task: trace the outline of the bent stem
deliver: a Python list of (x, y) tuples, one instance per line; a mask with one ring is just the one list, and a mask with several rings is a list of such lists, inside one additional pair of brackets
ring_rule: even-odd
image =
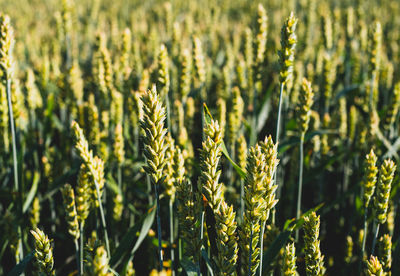
[[(300, 148), (299, 152), (300, 152), (299, 158), (300, 156), (299, 163), (299, 171), (298, 188), (297, 203), (296, 220), (300, 219), (301, 209), (302, 187), (303, 177), (303, 161), (304, 157), (303, 153), (304, 149), (304, 138), (305, 134), (303, 131), (300, 138)], [(298, 241), (299, 233), (299, 229), (296, 229), (295, 237), (296, 241)]]

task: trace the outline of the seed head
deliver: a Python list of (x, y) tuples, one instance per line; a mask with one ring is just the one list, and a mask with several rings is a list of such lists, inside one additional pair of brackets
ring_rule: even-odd
[(68, 225), (68, 230), (72, 237), (73, 236), (75, 240), (78, 240), (80, 235), (79, 226), (78, 222), (76, 209), (75, 204), (75, 198), (74, 191), (71, 186), (70, 184), (65, 184), (63, 189), (62, 191), (64, 206), (64, 208), (66, 212), (66, 218)]
[(159, 184), (159, 182), (163, 177), (163, 169), (165, 165), (166, 153), (168, 146), (166, 139), (167, 130), (164, 126), (164, 122), (166, 118), (165, 109), (161, 102), (160, 97), (154, 85), (152, 90), (148, 90), (142, 97), (143, 107), (143, 118), (140, 122), (141, 127), (143, 130), (144, 153), (147, 159), (147, 164), (144, 168), (146, 172), (150, 175), (151, 179), (154, 184)]
[(319, 233), (320, 227), (320, 217), (316, 215), (313, 211), (309, 216), (305, 217), (304, 228), (305, 258), (306, 268), (307, 275), (311, 275), (315, 276), (324, 275), (325, 270), (324, 265), (324, 256), (322, 256), (320, 249)]
[(297, 37), (295, 33), (296, 29), (297, 19), (292, 11), (290, 15), (286, 20), (282, 28), (281, 33), (281, 49), (278, 53), (279, 57), (280, 71), (280, 81), (282, 84), (286, 84), (292, 76), (293, 72), (294, 54), (297, 41)]
[(289, 243), (285, 248), (283, 259), (282, 275), (287, 276), (294, 276), (298, 275), (296, 269), (296, 262), (295, 247), (294, 243)]
[(54, 263), (53, 253), (53, 249), (51, 245), (51, 241), (49, 239), (47, 235), (45, 235), (43, 231), (37, 228), (29, 232), (34, 236), (35, 240), (35, 258), (38, 266), (39, 272), (41, 272), (48, 276), (56, 275), (53, 269)]
[(378, 223), (382, 224), (386, 222), (387, 216), (387, 212), (391, 186), (396, 168), (395, 164), (392, 160), (388, 159), (380, 166), (379, 180), (377, 185), (376, 192), (374, 199), (374, 211), (375, 219)]

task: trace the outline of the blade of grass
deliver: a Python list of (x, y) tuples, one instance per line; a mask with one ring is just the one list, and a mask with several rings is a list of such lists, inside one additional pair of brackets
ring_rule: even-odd
[[(123, 256), (128, 253), (133, 256), (147, 235), (154, 221), (156, 208), (154, 204), (149, 210), (146, 215), (141, 218), (135, 225), (128, 229), (127, 233), (123, 237), (119, 245), (113, 253), (109, 263), (111, 267), (115, 268), (121, 261)], [(136, 232), (140, 230), (139, 236), (136, 236)]]

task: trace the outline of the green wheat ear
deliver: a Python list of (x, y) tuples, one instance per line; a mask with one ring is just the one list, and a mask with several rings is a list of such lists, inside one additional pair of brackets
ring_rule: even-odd
[(193, 54), (192, 54), (194, 61), (194, 65), (195, 75), (198, 80), (199, 80), (200, 84), (204, 84), (206, 80), (206, 74), (205, 59), (203, 53), (202, 44), (200, 39), (196, 36), (194, 36), (193, 39)]
[(306, 268), (307, 275), (314, 276), (319, 276), (325, 274), (324, 261), (324, 257), (321, 253), (320, 248), (319, 234), (320, 226), (320, 217), (315, 214), (317, 213), (313, 212), (308, 216), (304, 218), (304, 237), (305, 249), (304, 247)]
[(394, 88), (392, 98), (390, 102), (389, 106), (386, 112), (386, 115), (384, 127), (387, 130), (394, 124), (395, 120), (396, 120), (400, 105), (400, 81), (398, 84), (397, 82)]
[(297, 37), (295, 33), (297, 23), (297, 19), (292, 11), (290, 15), (286, 20), (282, 28), (281, 33), (281, 49), (278, 53), (279, 57), (280, 71), (280, 81), (282, 84), (286, 84), (292, 76), (293, 74), (294, 54), (297, 41)]
[(165, 189), (164, 193), (170, 198), (173, 203), (175, 199), (176, 186), (174, 184), (174, 166), (175, 146), (175, 142), (173, 138), (171, 137), (170, 133), (168, 133), (165, 138), (166, 138), (166, 142), (168, 146), (168, 148), (166, 151), (166, 166), (163, 167), (165, 178), (163, 185), (164, 184)]
[(236, 214), (233, 210), (233, 206), (228, 206), (226, 202), (223, 200), (220, 205), (218, 212), (215, 213), (216, 224), (218, 256), (217, 257), (217, 264), (221, 272), (221, 275), (235, 275), (236, 271), (236, 264), (238, 259), (238, 255), (237, 232), (236, 234), (237, 224), (235, 218)]
[(34, 236), (35, 240), (35, 258), (40, 272), (41, 272), (48, 276), (55, 275), (55, 272), (53, 268), (54, 265), (53, 250), (51, 243), (47, 235), (44, 234), (44, 232), (37, 228), (29, 232)]
[(93, 157), (93, 152), (89, 148), (88, 142), (84, 136), (83, 131), (74, 120), (71, 125), (72, 130), (73, 130), (76, 142), (75, 143), (75, 147), (78, 151), (80, 156), (88, 170), (89, 173), (92, 178), (93, 182), (91, 186), (92, 201), (93, 201), (96, 207), (98, 207), (100, 203), (97, 196), (96, 185), (98, 186), (99, 192), (100, 199), (101, 197), (105, 182), (104, 173), (104, 162), (97, 156)]
[(104, 246), (99, 246), (95, 251), (95, 256), (93, 260), (93, 268), (95, 275), (102, 276), (109, 276), (113, 275), (112, 273), (108, 272), (109, 268), (109, 261), (106, 250), (105, 250)]
[(300, 133), (303, 135), (307, 132), (309, 125), (310, 118), (311, 114), (311, 108), (313, 104), (313, 100), (314, 94), (312, 88), (311, 82), (310, 82), (305, 78), (303, 78), (302, 85), (302, 91), (300, 94), (299, 102), (297, 108), (297, 119)]
[(387, 234), (386, 234), (380, 238), (378, 245), (378, 257), (382, 265), (383, 270), (390, 275), (392, 260), (392, 241), (391, 237)]
[(158, 56), (158, 81), (157, 85), (161, 99), (165, 99), (165, 98), (168, 94), (170, 87), (169, 67), (169, 63), (168, 52), (166, 46), (162, 43)]
[(76, 206), (78, 221), (82, 224), (84, 223), (89, 214), (90, 208), (91, 193), (89, 181), (89, 174), (88, 170), (84, 164), (81, 164), (81, 165), (78, 177), (78, 181), (76, 189)]
[(256, 81), (260, 80), (262, 76), (261, 77), (262, 66), (264, 62), (266, 47), (267, 38), (268, 30), (268, 18), (265, 10), (262, 4), (259, 4), (258, 7), (257, 14), (256, 31), (256, 35), (254, 41), (254, 65), (255, 79)]
[(364, 204), (364, 208), (368, 208), (371, 198), (374, 193), (377, 179), (378, 169), (376, 166), (377, 157), (372, 149), (371, 150), (370, 152), (366, 157), (364, 168), (365, 172), (364, 173), (364, 177), (362, 183), (364, 191), (363, 194)]
[(294, 243), (289, 243), (285, 248), (283, 260), (282, 275), (287, 276), (294, 276), (298, 275), (296, 269), (296, 262), (295, 247)]
[(395, 164), (392, 160), (388, 159), (383, 162), (380, 168), (379, 180), (377, 186), (374, 201), (374, 216), (376, 221), (381, 224), (385, 223), (387, 218), (387, 212), (391, 186), (396, 168)]
[(240, 89), (236, 86), (232, 89), (231, 108), (231, 109), (228, 115), (228, 125), (229, 129), (228, 134), (229, 145), (233, 146), (234, 147), (238, 134), (240, 130), (241, 124), (244, 108), (244, 104), (243, 100), (241, 96)]
[(77, 216), (77, 214), (75, 204), (75, 196), (74, 191), (71, 186), (70, 184), (65, 184), (63, 189), (62, 192), (64, 204), (64, 206), (66, 213), (66, 218), (68, 225), (68, 230), (72, 237), (73, 236), (75, 240), (78, 240), (80, 236), (79, 227)]
[(179, 88), (180, 98), (184, 104), (185, 102), (186, 104), (187, 97), (191, 90), (192, 76), (192, 57), (191, 53), (188, 49), (184, 49), (180, 57), (180, 67)]
[(155, 86), (153, 86), (152, 90), (148, 90), (142, 97), (143, 107), (143, 117), (140, 123), (142, 130), (143, 128), (144, 153), (147, 159), (147, 164), (144, 168), (146, 172), (150, 175), (152, 183), (156, 185), (160, 184), (159, 181), (163, 179), (163, 169), (165, 165), (166, 153), (168, 146), (166, 139), (167, 130), (164, 126), (164, 122), (166, 118), (165, 108), (162, 104), (160, 97), (156, 90)]
[(124, 162), (125, 158), (124, 141), (123, 133), (123, 129), (121, 123), (118, 123), (115, 128), (114, 133), (114, 157), (116, 158), (118, 165), (120, 165)]
[(202, 145), (200, 166), (201, 168), (201, 175), (199, 181), (199, 189), (204, 195), (213, 211), (216, 212), (218, 210), (222, 200), (223, 200), (222, 185), (219, 181), (220, 176), (222, 172), (218, 168), (222, 150), (221, 146), (222, 140), (222, 136), (221, 129), (217, 121), (211, 120), (211, 122), (205, 126), (204, 131), (205, 135), (205, 139)]
[(346, 244), (345, 259), (344, 259), (347, 264), (350, 264), (353, 258), (353, 251), (354, 243), (352, 238), (349, 234), (346, 238)]
[(244, 219), (242, 224), (240, 226), (239, 236), (240, 236), (239, 244), (241, 249), (241, 258), (243, 270), (243, 273), (247, 273), (251, 272), (251, 275), (254, 275), (259, 265), (259, 259), (260, 249), (258, 245), (260, 236), (260, 221), (265, 215), (267, 204), (264, 198), (266, 189), (265, 178), (267, 177), (265, 172), (266, 166), (265, 156), (262, 151), (261, 147), (258, 143), (255, 147), (250, 148), (247, 161), (245, 184), (245, 193), (243, 198), (245, 205)]

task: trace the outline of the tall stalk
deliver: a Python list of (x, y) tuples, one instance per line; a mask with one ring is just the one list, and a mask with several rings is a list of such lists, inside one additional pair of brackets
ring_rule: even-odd
[(375, 248), (376, 244), (376, 242), (379, 232), (380, 225), (379, 223), (374, 227), (375, 229), (374, 237), (373, 239), (371, 251), (371, 255), (374, 255)]
[[(17, 208), (18, 212), (22, 215), (22, 194), (20, 190), (18, 179), (18, 165), (16, 143), (16, 133), (14, 123), (14, 119), (11, 96), (11, 91), (12, 69), (13, 65), (12, 50), (14, 45), (14, 41), (13, 30), (10, 21), (10, 17), (6, 15), (0, 14), (0, 58), (1, 82), (5, 85), (7, 97), (7, 102), (9, 114), (9, 119), (12, 138), (13, 165), (14, 181), (14, 186), (15, 192), (17, 196)], [(18, 246), (19, 258), (22, 262), (23, 257), (22, 234), (20, 225), (19, 224), (17, 228), (18, 240)]]
[[(303, 166), (304, 152), (303, 154), (304, 148), (304, 133), (302, 133), (300, 139), (300, 148), (299, 153), (300, 151), (299, 160), (299, 170), (298, 189), (297, 204), (296, 217), (297, 221), (300, 217), (301, 211), (302, 187), (303, 179)], [(299, 229), (296, 229), (295, 237), (296, 241), (298, 241), (299, 235)]]
[[(18, 198), (17, 208), (22, 216), (22, 194), (19, 189), (18, 170), (18, 162), (16, 144), (16, 133), (14, 123), (14, 119), (11, 98), (11, 80), (7, 79), (6, 89), (8, 105), (10, 126), (12, 137), (13, 164), (14, 180), (14, 187), (16, 194)], [(22, 232), (21, 227), (19, 224), (17, 228), (18, 242), (18, 248), (19, 260), (22, 261), (24, 257), (23, 251), (22, 236)], [(21, 275), (25, 275), (23, 272)]]
[(280, 126), (281, 124), (281, 113), (283, 97), (284, 83), (281, 83), (280, 86), (280, 92), (278, 108), (277, 123), (276, 133), (276, 137), (275, 139), (277, 144), (279, 145)]
[(169, 214), (170, 234), (171, 258), (172, 275), (174, 276), (175, 274), (175, 261), (174, 242), (174, 232), (173, 213), (173, 202), (171, 198), (169, 201)]
[[(281, 83), (280, 86), (280, 92), (278, 108), (277, 123), (276, 136), (275, 141), (276, 139), (276, 144), (279, 146), (280, 125), (281, 123), (281, 113), (283, 97), (282, 98), (284, 87), (284, 83)], [(276, 214), (275, 208), (274, 208), (271, 215), (272, 217), (272, 222), (274, 225), (275, 221), (275, 212)], [(276, 169), (273, 178), (274, 183), (277, 183), (276, 178), (277, 178), (276, 173), (277, 175), (277, 171)], [(282, 187), (282, 185), (278, 185), (278, 194), (280, 194), (280, 190)]]
[[(300, 218), (301, 211), (302, 193), (303, 176), (304, 150), (304, 143), (305, 135), (308, 129), (311, 115), (311, 108), (313, 104), (313, 100), (314, 94), (312, 90), (312, 85), (307, 79), (303, 78), (302, 83), (302, 90), (299, 96), (299, 101), (296, 110), (296, 117), (300, 134), (299, 159), (299, 170), (297, 202), (296, 219)], [(299, 231), (297, 228), (295, 236), (297, 242), (299, 234)]]
[(252, 258), (253, 252), (252, 248), (253, 234), (253, 224), (251, 221), (250, 227), (251, 231), (250, 232), (250, 236), (249, 253), (248, 268), (247, 275), (249, 276), (253, 275), (251, 273), (252, 269), (251, 271), (252, 265)]
[(96, 180), (94, 180), (96, 191), (97, 197), (98, 203), (99, 201), (99, 206), (101, 221), (102, 226), (104, 233), (105, 242), (106, 246), (107, 255), (110, 256), (110, 251), (108, 235), (106, 224), (105, 216), (101, 200), (100, 189), (99, 191), (99, 186)]
[(263, 247), (264, 235), (266, 224), (267, 221), (265, 220), (260, 222), (262, 226), (260, 236), (260, 257), (259, 272), (259, 276), (262, 276), (263, 260)]
[(367, 218), (367, 213), (368, 209), (366, 207), (364, 217), (364, 223), (363, 221), (364, 227), (363, 239), (362, 243), (361, 256), (360, 260), (362, 261), (364, 257), (365, 251), (366, 241), (368, 225)]
[[(281, 114), (283, 98), (283, 93), (285, 85), (292, 77), (293, 73), (294, 54), (297, 41), (296, 31), (297, 19), (292, 11), (282, 27), (281, 32), (281, 49), (278, 53), (279, 57), (280, 72), (279, 74), (280, 86), (280, 90), (277, 119), (276, 138), (275, 140), (277, 145), (279, 145), (279, 140), (281, 120)], [(275, 210), (272, 210), (272, 222), (275, 223)], [(277, 170), (275, 170), (273, 179), (276, 184), (276, 176)], [(279, 195), (282, 184), (278, 186), (278, 197)]]
[[(7, 75), (6, 84), (6, 90), (8, 105), (9, 117), (12, 139), (13, 164), (14, 178), (14, 188), (16, 193), (18, 197), (18, 208), (22, 214), (22, 195), (19, 190), (18, 171), (18, 164), (16, 144), (16, 133), (14, 124), (14, 120), (12, 104), (11, 97), (11, 80)], [(19, 224), (17, 229), (18, 235), (18, 247), (19, 257), (22, 262), (23, 256), (22, 235), (21, 227)]]
[(76, 253), (76, 262), (78, 271), (78, 275), (81, 276), (82, 274), (81, 270), (80, 269), (80, 260), (79, 255), (80, 257), (80, 252), (79, 247), (78, 240), (74, 240), (75, 247)]
[(156, 211), (157, 229), (158, 242), (159, 260), (159, 271), (162, 271), (163, 269), (163, 263), (162, 246), (161, 229), (160, 210), (160, 205), (158, 189), (156, 182), (154, 185), (156, 200)]
[(84, 243), (83, 241), (84, 237), (83, 228), (84, 226), (82, 221), (80, 224), (80, 237), (79, 254), (79, 270), (80, 275), (84, 275), (83, 262), (83, 255)]

